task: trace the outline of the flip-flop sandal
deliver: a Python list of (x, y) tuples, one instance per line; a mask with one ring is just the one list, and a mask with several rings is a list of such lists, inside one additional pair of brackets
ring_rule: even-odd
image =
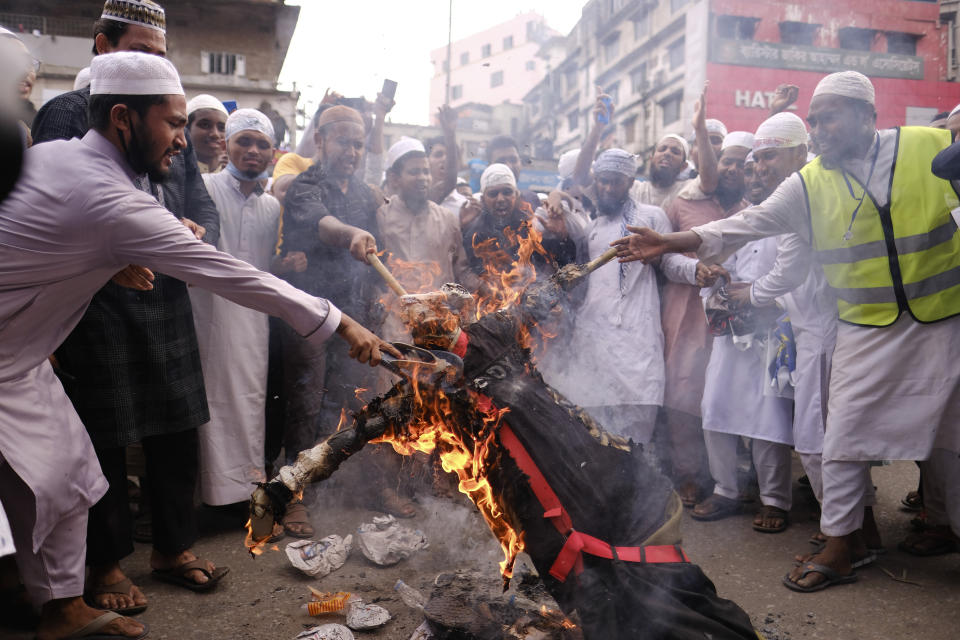
[[(185, 588), (197, 592), (203, 592), (214, 588), (217, 584), (229, 571), (229, 567), (218, 567), (211, 573), (206, 567), (206, 561), (199, 557), (194, 560), (185, 563), (173, 568), (164, 570), (154, 569), (151, 574), (157, 580)], [(207, 576), (208, 580), (204, 583), (198, 583), (187, 577), (186, 573), (193, 570), (198, 570)]]
[[(309, 513), (306, 507), (302, 502), (298, 500), (287, 505), (286, 510), (281, 522), (286, 533), (291, 536), (297, 538), (305, 539), (313, 537), (315, 532), (309, 517)], [(300, 525), (299, 531), (290, 529), (287, 525)]]
[(922, 511), (924, 507), (922, 498), (917, 491), (910, 491), (905, 497), (901, 499), (902, 510), (912, 512), (918, 512)]
[(788, 525), (788, 512), (775, 506), (763, 505), (757, 514), (762, 520), (769, 517), (780, 518), (783, 522), (778, 526), (766, 527), (761, 524), (753, 523), (752, 526), (755, 531), (766, 533), (779, 533), (785, 531)]
[(802, 579), (811, 573), (821, 573), (825, 578), (825, 580), (809, 587), (805, 587), (791, 580), (789, 573), (784, 576), (783, 583), (787, 588), (797, 592), (806, 593), (810, 593), (822, 590), (832, 586), (856, 582), (859, 579), (855, 573), (844, 575), (840, 574), (830, 567), (816, 563), (808, 562), (803, 565), (803, 570), (798, 579)]
[(64, 638), (64, 640), (140, 640), (146, 637), (149, 632), (149, 628), (145, 623), (139, 622), (144, 627), (144, 631), (138, 636), (129, 636), (121, 634), (98, 633), (105, 627), (115, 620), (124, 616), (111, 611), (106, 611), (101, 615)]
[(877, 554), (868, 549), (868, 553), (864, 556), (856, 560), (852, 561), (851, 565), (852, 569), (857, 569), (872, 565), (876, 562), (878, 558)]
[[(690, 513), (691, 518), (700, 521), (712, 521), (722, 519), (734, 515), (739, 514), (741, 510), (741, 504), (738, 500), (727, 498), (718, 494), (713, 494), (694, 508)], [(703, 505), (709, 505), (710, 510), (705, 513), (698, 513), (696, 509)]]
[(107, 585), (103, 584), (97, 585), (92, 589), (84, 594), (84, 598), (88, 605), (94, 608), (112, 611), (122, 616), (128, 616), (141, 613), (147, 609), (147, 604), (139, 605), (134, 605), (130, 607), (110, 609), (96, 602), (95, 597), (108, 594), (118, 594), (130, 597), (130, 591), (134, 585), (129, 578), (125, 578), (119, 582)]
[(811, 536), (808, 540), (810, 544), (821, 549), (826, 543), (826, 539), (820, 537), (822, 534), (818, 532), (818, 533)]
[[(957, 538), (950, 533), (939, 532), (932, 529), (928, 529), (922, 533), (909, 536), (906, 540), (899, 542), (898, 547), (900, 550), (915, 556), (925, 557), (949, 554), (960, 550), (958, 543)], [(930, 546), (922, 545), (923, 540), (928, 540), (934, 543)]]

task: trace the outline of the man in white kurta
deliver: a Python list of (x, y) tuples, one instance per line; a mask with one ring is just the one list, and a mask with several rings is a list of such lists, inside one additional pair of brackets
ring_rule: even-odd
[[(762, 532), (780, 532), (785, 527), (792, 500), (790, 481), (790, 450), (793, 443), (791, 400), (769, 393), (765, 344), (754, 335), (738, 345), (731, 335), (715, 336), (706, 372), (702, 409), (704, 435), (711, 474), (716, 483), (713, 494), (695, 507), (691, 514), (694, 519), (713, 520), (739, 511), (739, 493), (737, 467), (737, 447), (741, 437), (750, 438), (753, 462), (756, 469), (762, 507), (752, 526)], [(776, 258), (776, 239), (766, 238), (745, 245), (723, 263), (733, 282), (752, 282), (769, 271)]]
[[(47, 359), (80, 319), (93, 294), (127, 265), (142, 265), (141, 278), (149, 281), (151, 268), (265, 312), (276, 313), (311, 340), (324, 341), (336, 331), (357, 341), (361, 358), (378, 356), (379, 341), (328, 302), (306, 294), (202, 242), (134, 183), (140, 170), (160, 180), (169, 169), (171, 157), (185, 147), (186, 104), (177, 74), (170, 61), (140, 53), (125, 52), (96, 56), (91, 65), (91, 112), (104, 101), (85, 138), (51, 142), (28, 149), (21, 180), (0, 208), (0, 374), (0, 498), (10, 519), (21, 576), (34, 603), (42, 608), (38, 638), (64, 637), (97, 620), (106, 632), (136, 637), (144, 633), (143, 625), (127, 618), (110, 620), (83, 604), (86, 513), (107, 489), (90, 440)], [(139, 112), (120, 101), (131, 94), (155, 96), (160, 100)]]
[[(649, 444), (652, 438), (658, 407), (662, 404), (664, 387), (663, 337), (660, 322), (660, 303), (655, 270), (650, 265), (627, 264), (614, 268), (600, 269), (591, 274), (586, 286), (585, 298), (576, 311), (570, 343), (562, 347), (567, 356), (563, 369), (554, 361), (547, 381), (573, 402), (583, 407), (606, 428), (639, 444)], [(636, 173), (636, 162), (632, 154), (617, 148), (602, 152), (593, 165), (597, 191), (598, 216), (585, 229), (584, 260), (597, 257), (608, 249), (611, 242), (627, 233), (626, 226), (638, 224), (670, 231), (670, 223), (662, 209), (636, 202), (628, 195)], [(671, 254), (660, 266), (670, 279), (690, 284), (696, 283), (696, 260)]]
[[(902, 312), (892, 325), (881, 328), (839, 323), (830, 379), (827, 421), (823, 450), (823, 508), (820, 527), (829, 540), (815, 561), (796, 568), (783, 579), (787, 587), (808, 590), (854, 581), (850, 556), (864, 546), (861, 534), (870, 460), (936, 460), (938, 476), (934, 479), (943, 502), (940, 513), (956, 534), (960, 529), (960, 492), (956, 486), (942, 487), (943, 478), (957, 478), (958, 474), (941, 468), (960, 466), (960, 315), (929, 323), (920, 323), (908, 312)], [(852, 71), (828, 75), (816, 88), (808, 119), (813, 126), (813, 137), (833, 160), (834, 171), (839, 169), (867, 188), (880, 208), (891, 202), (890, 192), (899, 136), (898, 129), (875, 131), (874, 90), (867, 78)], [(622, 256), (629, 260), (653, 258), (664, 251), (696, 250), (703, 260), (718, 261), (749, 240), (792, 232), (810, 246), (812, 242), (811, 220), (818, 212), (808, 210), (804, 181), (797, 173), (787, 178), (767, 200), (728, 219), (695, 228), (690, 232), (662, 237), (641, 229), (622, 243)], [(798, 255), (798, 263), (810, 258)]]
[[(244, 307), (204, 290), (193, 288), (191, 294), (211, 421), (199, 427), (201, 499), (208, 505), (224, 505), (247, 501), (252, 483), (265, 481), (264, 456), (266, 385), (269, 332), (267, 314)], [(229, 116), (226, 125), (228, 164), (225, 171), (203, 175), (206, 187), (220, 214), (221, 232), (216, 247), (263, 271), (271, 270), (277, 242), (281, 209), (279, 202), (261, 188), (260, 179), (273, 154), (273, 126), (265, 115), (253, 109), (239, 109)]]

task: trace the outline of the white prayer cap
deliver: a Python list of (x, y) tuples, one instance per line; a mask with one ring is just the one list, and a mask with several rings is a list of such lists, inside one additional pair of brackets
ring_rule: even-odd
[(480, 179), (480, 183), (481, 193), (489, 187), (504, 185), (512, 186), (515, 190), (517, 188), (516, 181), (512, 171), (507, 165), (500, 163), (495, 163), (488, 166), (483, 172)]
[(665, 140), (669, 138), (677, 140), (680, 144), (684, 152), (684, 158), (686, 159), (689, 155), (689, 145), (687, 141), (680, 135), (671, 133), (664, 136), (659, 142), (663, 142)]
[(151, 0), (107, 0), (104, 5), (101, 18), (122, 22), (154, 29), (165, 33), (165, 11), (161, 6)]
[(580, 149), (573, 149), (565, 152), (558, 158), (558, 173), (561, 180), (572, 178), (580, 152)]
[(411, 152), (417, 151), (425, 153), (425, 147), (419, 139), (403, 136), (389, 148), (386, 155), (386, 169), (391, 169), (397, 161), (407, 154)]
[(865, 101), (872, 105), (875, 105), (875, 90), (870, 80), (864, 75), (855, 71), (843, 71), (830, 74), (823, 78), (818, 84), (813, 93), (814, 98), (820, 95), (836, 95)]
[(228, 140), (234, 135), (242, 131), (251, 130), (259, 132), (265, 135), (273, 142), (275, 136), (273, 124), (267, 116), (261, 112), (257, 110), (249, 108), (244, 108), (235, 110), (227, 119), (225, 129), (225, 139)]
[(953, 116), (960, 112), (960, 104), (959, 104), (953, 108), (949, 114), (948, 118)]
[(753, 151), (770, 148), (790, 148), (807, 144), (808, 134), (802, 119), (793, 113), (785, 112), (780, 112), (765, 120), (758, 128), (754, 137)]
[(632, 179), (636, 177), (637, 165), (635, 155), (624, 150), (615, 148), (603, 151), (597, 158), (594, 163), (593, 168), (594, 173), (597, 174), (604, 172), (613, 172), (622, 174)]
[(89, 86), (90, 82), (90, 67), (83, 67), (77, 74), (74, 81), (73, 90), (78, 90), (83, 88)]
[(706, 119), (705, 121), (706, 129), (708, 133), (715, 133), (719, 134), (724, 137), (729, 133), (726, 127), (723, 122), (717, 119)]
[(755, 162), (755, 158), (754, 153), (753, 151), (750, 151), (745, 158), (744, 163), (745, 164), (752, 163), (750, 162)]
[(184, 95), (178, 72), (172, 63), (164, 57), (139, 52), (124, 51), (94, 56), (90, 66), (91, 95), (113, 94), (118, 95)]
[(226, 116), (230, 115), (226, 108), (220, 100), (209, 94), (200, 94), (187, 102), (187, 116), (201, 109), (212, 109), (220, 112)]
[(725, 136), (721, 147), (721, 151), (734, 146), (744, 147), (749, 150), (753, 148), (754, 136), (752, 133), (744, 131), (735, 131), (729, 133)]
[(7, 28), (0, 25), (0, 37), (8, 37), (13, 38), (19, 40), (19, 36), (15, 33)]

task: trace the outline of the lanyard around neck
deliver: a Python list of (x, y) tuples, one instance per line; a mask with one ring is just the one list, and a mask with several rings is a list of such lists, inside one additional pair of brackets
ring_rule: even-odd
[(867, 194), (867, 190), (875, 170), (878, 158), (880, 145), (879, 136), (875, 132), (875, 149), (867, 178), (863, 185), (863, 192), (859, 198), (855, 196), (852, 185), (845, 169), (841, 169), (841, 173), (843, 177), (851, 197), (859, 202), (858, 203), (852, 214), (850, 222), (846, 231), (843, 236), (843, 244), (849, 242), (853, 237), (852, 228), (853, 224)]

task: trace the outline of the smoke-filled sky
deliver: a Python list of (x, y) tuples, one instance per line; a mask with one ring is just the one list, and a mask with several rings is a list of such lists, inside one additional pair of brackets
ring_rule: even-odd
[[(288, 0), (286, 4), (301, 5), (300, 17), (280, 79), (282, 87), (290, 87), (293, 81), (302, 93), (301, 104), (311, 115), (328, 86), (349, 97), (364, 95), (373, 100), (385, 77), (398, 81), (397, 104), (389, 118), (395, 122), (426, 124), (429, 105), (429, 85), (433, 70), (430, 60), (430, 50), (447, 45), (448, 0), (348, 0), (341, 2), (330, 0)], [(453, 0), (452, 36), (454, 41), (496, 25), (531, 10), (542, 14), (550, 27), (564, 34), (568, 34), (580, 17), (582, 3), (576, 1), (532, 0)]]

